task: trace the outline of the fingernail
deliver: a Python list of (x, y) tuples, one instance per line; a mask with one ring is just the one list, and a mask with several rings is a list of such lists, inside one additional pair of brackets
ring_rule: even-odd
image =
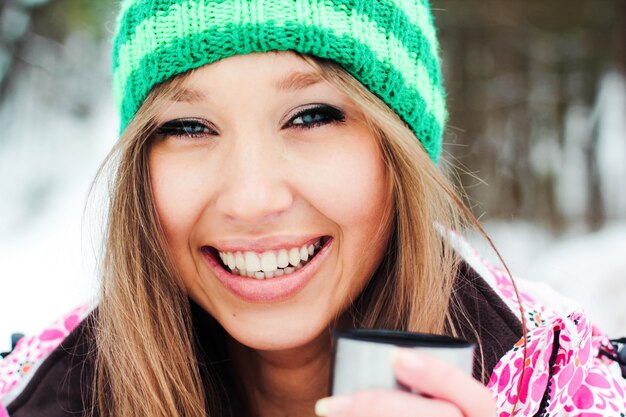
[(351, 401), (351, 396), (333, 396), (317, 400), (315, 407), (315, 412), (317, 416), (323, 417), (331, 415), (333, 416), (340, 415), (347, 410), (350, 405)]
[(411, 370), (418, 371), (424, 367), (424, 362), (421, 356), (413, 349), (401, 348), (397, 348), (391, 351), (391, 361), (393, 365), (397, 365)]

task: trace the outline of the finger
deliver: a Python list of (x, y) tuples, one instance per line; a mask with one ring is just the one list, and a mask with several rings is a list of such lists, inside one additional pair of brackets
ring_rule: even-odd
[(482, 417), (495, 415), (495, 401), (492, 395), (482, 384), (449, 363), (417, 352), (413, 349), (397, 349), (392, 359), (395, 376), (400, 382), (417, 392), (425, 394), (444, 401), (452, 403), (459, 407), (466, 417)]
[(363, 391), (347, 396), (335, 396), (322, 399), (317, 402), (315, 411), (318, 416), (335, 417), (379, 417), (383, 416), (406, 417), (428, 417), (432, 416), (443, 417), (463, 417), (461, 410), (456, 407), (451, 403), (436, 399), (429, 399), (415, 394), (394, 390), (372, 390)]

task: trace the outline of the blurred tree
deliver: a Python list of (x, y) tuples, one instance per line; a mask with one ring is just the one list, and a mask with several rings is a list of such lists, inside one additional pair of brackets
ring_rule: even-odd
[[(447, 149), (468, 171), (460, 175), (460, 182), (467, 192), (470, 202), (479, 201), (482, 205), (475, 208), (476, 214), (496, 218), (516, 217), (540, 222), (558, 231), (571, 221), (584, 221), (592, 229), (600, 227), (604, 220), (599, 171), (596, 161), (597, 128), (592, 117), (600, 81), (607, 71), (617, 68), (624, 71), (624, 8), (624, 0), (578, 0), (575, 6), (567, 0), (534, 1), (522, 0), (432, 0), (442, 40), (450, 113), (450, 125)], [(564, 181), (575, 191), (561, 199)], [(564, 165), (580, 170), (573, 175)], [(484, 179), (489, 187), (476, 181), (476, 177)], [(582, 181), (574, 187), (572, 181)]]
[(105, 38), (107, 27), (107, 23), (116, 2), (111, 0), (4, 0), (0, 5), (0, 100), (7, 95), (5, 93), (13, 77), (19, 70), (21, 58), (33, 37), (42, 37), (50, 40), (52, 44), (62, 43), (69, 35), (75, 32), (85, 33), (100, 41)]
[[(27, 229), (35, 219), (44, 217), (53, 204), (74, 178), (81, 175), (79, 170), (98, 146), (96, 129), (103, 132), (103, 127), (94, 126), (96, 116), (112, 106), (108, 100), (110, 87), (109, 62), (109, 37), (107, 33), (113, 22), (112, 12), (118, 0), (0, 0), (0, 89), (0, 125), (4, 128), (0, 139), (0, 205), (0, 234)], [(112, 111), (106, 124), (115, 125), (114, 115)]]

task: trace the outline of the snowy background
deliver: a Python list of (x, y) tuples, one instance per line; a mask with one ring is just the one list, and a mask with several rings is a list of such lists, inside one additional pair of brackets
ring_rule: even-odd
[[(431, 1), (450, 11), (439, 15), (451, 107), (451, 128), (446, 138), (448, 152), (470, 171), (460, 181), (466, 186), (472, 206), (515, 275), (531, 280), (543, 281), (585, 306), (593, 320), (613, 336), (626, 336), (626, 106), (626, 84), (619, 58), (589, 56), (595, 64), (587, 71), (587, 62), (573, 52), (579, 43), (597, 54), (584, 28), (537, 28), (519, 35), (515, 25), (503, 15), (533, 2), (510, 0), (500, 16), (475, 16), (476, 10), (464, 11), (461, 5), (477, 2)], [(70, 0), (10, 0), (0, 5), (0, 260), (0, 351), (8, 350), (11, 332), (32, 333), (77, 305), (92, 298), (97, 290), (96, 271), (103, 204), (98, 187), (90, 193), (92, 179), (117, 136), (117, 118), (109, 92), (109, 40), (113, 17), (96, 8), (114, 2)], [(531, 46), (507, 48), (519, 55), (508, 57), (515, 65), (520, 55), (530, 62), (522, 72), (512, 72), (511, 66), (497, 66), (507, 58), (495, 50), (478, 50), (507, 39), (525, 36)], [(488, 259), (497, 259), (485, 242), (473, 236), (472, 241)], [(485, 59), (460, 61), (460, 51), (472, 50)], [(94, 15), (102, 21), (96, 26), (105, 28), (104, 33), (92, 33)], [(612, 16), (593, 16), (592, 26)], [(499, 19), (500, 26), (481, 24)], [(563, 92), (554, 91), (554, 85), (565, 85)], [(483, 10), (498, 10), (497, 2)], [(473, 184), (477, 176), (485, 183)], [(604, 27), (618, 24), (612, 19)]]

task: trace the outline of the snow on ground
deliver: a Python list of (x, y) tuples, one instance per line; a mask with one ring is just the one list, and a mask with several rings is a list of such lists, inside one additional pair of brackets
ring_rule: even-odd
[[(38, 123), (31, 123), (32, 128), (44, 133), (48, 146), (22, 143), (2, 150), (0, 169), (1, 186), (0, 215), (0, 353), (10, 348), (10, 334), (14, 332), (33, 333), (63, 315), (77, 305), (93, 298), (98, 286), (95, 271), (99, 223), (94, 219), (103, 208), (97, 192), (87, 200), (92, 181), (100, 164), (115, 140), (117, 126), (115, 112), (109, 97), (105, 96), (95, 107), (92, 117), (79, 123), (67, 114), (54, 114), (39, 118)], [(24, 206), (13, 202), (10, 198), (28, 187), (36, 171), (48, 181), (51, 189), (47, 198), (32, 205), (32, 212), (16, 213), (16, 207), (25, 210)], [(83, 139), (86, 133), (92, 139), (81, 146), (63, 138), (67, 137)], [(54, 171), (46, 165), (45, 155), (56, 160)], [(64, 155), (62, 145), (71, 150)], [(13, 223), (18, 223), (19, 227), (9, 227)]]
[(24, 233), (0, 240), (0, 275), (2, 279), (0, 286), (0, 351), (8, 350), (11, 332), (32, 333), (61, 316), (85, 300), (89, 300), (96, 289), (93, 254), (89, 248), (81, 224), (84, 200), (89, 186), (88, 181), (83, 181), (73, 189), (64, 190), (58, 197), (45, 217), (36, 219)]
[[(626, 336), (626, 235), (626, 221), (607, 224), (602, 230), (592, 233), (573, 233), (557, 238), (535, 225), (522, 222), (489, 222), (484, 225), (488, 233), (509, 267), (513, 275), (527, 280), (544, 282), (560, 293), (576, 301), (589, 313), (591, 320), (612, 337)], [(495, 254), (484, 240), (478, 237), (472, 237), (472, 243), (487, 259), (496, 264), (500, 264)]]

